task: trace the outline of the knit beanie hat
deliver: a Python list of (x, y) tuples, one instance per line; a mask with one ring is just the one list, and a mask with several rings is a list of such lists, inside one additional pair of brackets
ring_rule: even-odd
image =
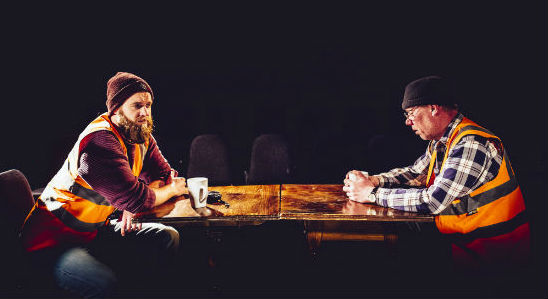
[(409, 83), (405, 88), (402, 104), (402, 109), (406, 109), (414, 106), (434, 104), (446, 106), (453, 106), (457, 104), (454, 91), (454, 87), (450, 81), (439, 76), (429, 76), (420, 78)]
[(147, 82), (143, 79), (133, 74), (125, 72), (117, 72), (113, 77), (108, 80), (107, 85), (107, 97), (106, 104), (108, 111), (108, 115), (111, 116), (116, 109), (123, 105), (126, 100), (134, 94), (138, 92), (149, 92), (153, 98), (153, 93), (151, 88)]

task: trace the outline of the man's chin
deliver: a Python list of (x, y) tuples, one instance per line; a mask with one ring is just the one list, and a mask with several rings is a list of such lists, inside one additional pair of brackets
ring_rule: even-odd
[(419, 136), (422, 140), (430, 140), (427, 138), (428, 137), (422, 134), (417, 131), (414, 133)]
[(122, 114), (120, 119), (122, 120), (120, 125), (121, 131), (124, 136), (126, 140), (128, 140), (132, 143), (143, 143), (150, 138), (152, 132), (153, 124), (152, 119), (148, 119), (146, 118), (141, 120), (135, 121), (130, 121), (126, 116)]

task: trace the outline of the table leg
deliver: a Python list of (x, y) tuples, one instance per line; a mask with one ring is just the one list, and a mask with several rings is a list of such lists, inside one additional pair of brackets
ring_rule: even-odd
[(323, 228), (323, 221), (304, 221), (304, 227), (308, 245), (311, 254), (314, 258), (318, 254), (319, 248), (322, 240)]
[(389, 247), (393, 248), (397, 242), (398, 238), (397, 234), (391, 229), (382, 224), (373, 224), (369, 223), (346, 221), (348, 222), (313, 221), (305, 220), (304, 225), (308, 246), (312, 256), (316, 256), (318, 254), (322, 241), (369, 241), (384, 242)]

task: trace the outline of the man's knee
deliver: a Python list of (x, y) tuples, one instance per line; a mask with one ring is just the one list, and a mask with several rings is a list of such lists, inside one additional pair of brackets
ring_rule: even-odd
[(107, 266), (97, 260), (92, 256), (83, 248), (73, 248), (68, 250), (59, 257), (54, 267), (54, 275), (57, 285), (66, 290), (84, 297), (105, 297), (112, 293), (116, 286), (118, 281), (114, 272)]
[(138, 233), (142, 233), (147, 235), (154, 239), (158, 247), (164, 250), (175, 252), (178, 250), (180, 243), (180, 237), (179, 233), (175, 228), (161, 224), (157, 223), (143, 223), (142, 230)]
[(169, 226), (165, 226), (165, 228), (163, 231), (166, 236), (165, 235), (166, 243), (165, 241), (166, 247), (166, 249), (176, 252), (179, 248), (180, 242), (180, 235), (178, 231), (174, 228)]

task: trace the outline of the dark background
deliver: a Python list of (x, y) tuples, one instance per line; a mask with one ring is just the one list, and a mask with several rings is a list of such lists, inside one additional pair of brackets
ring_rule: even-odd
[(396, 154), (382, 166), (386, 168), (412, 163), (424, 150), (426, 144), (405, 127), (400, 105), (404, 87), (410, 81), (425, 75), (438, 74), (455, 80), (464, 113), (502, 138), (520, 182), (533, 225), (535, 250), (541, 261), (542, 275), (546, 275), (546, 168), (547, 34), (546, 1), (386, 1), (364, 2), (274, 2), (208, 2), (197, 5), (162, 6), (136, 2), (121, 4), (83, 4), (59, 3), (10, 5), (2, 8), (2, 93), (3, 139), (1, 148), (0, 171), (17, 168), (27, 176), (32, 188), (43, 187), (55, 172), (78, 135), (88, 122), (105, 110), (106, 81), (118, 71), (134, 72), (149, 82), (155, 93), (153, 112), (159, 146), (171, 165), (185, 175), (190, 140), (200, 133), (218, 133), (228, 142), (232, 159), (235, 185), (243, 182), (243, 172), (248, 166), (252, 139), (263, 133), (283, 133), (292, 147), (294, 182), (313, 183), (340, 183), (347, 170), (354, 168), (371, 170), (376, 159), (367, 155), (367, 143), (375, 134), (383, 134), (398, 142)]

